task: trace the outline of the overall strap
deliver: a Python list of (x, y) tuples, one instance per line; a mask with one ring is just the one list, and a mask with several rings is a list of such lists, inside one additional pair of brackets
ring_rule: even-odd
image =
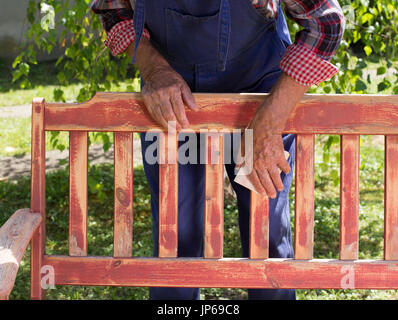
[(135, 34), (136, 36), (134, 50), (133, 54), (132, 63), (135, 63), (137, 49), (141, 39), (144, 30), (145, 16), (145, 0), (136, 0), (134, 10), (133, 20), (134, 24)]
[(221, 0), (220, 5), (219, 31), (218, 48), (218, 71), (225, 71), (229, 47), (231, 28), (231, 24), (230, 7), (229, 0)]

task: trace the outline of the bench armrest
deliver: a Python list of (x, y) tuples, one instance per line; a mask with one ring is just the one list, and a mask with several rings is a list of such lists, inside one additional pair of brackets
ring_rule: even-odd
[(33, 213), (28, 209), (22, 209), (15, 212), (0, 229), (0, 299), (7, 299), (14, 285), (15, 280), (20, 263), (26, 249), (35, 231), (41, 223), (42, 219), (41, 214), (37, 213)]

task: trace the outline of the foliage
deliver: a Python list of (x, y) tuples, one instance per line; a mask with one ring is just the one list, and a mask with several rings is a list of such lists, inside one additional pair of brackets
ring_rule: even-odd
[[(38, 50), (50, 53), (56, 48), (64, 48), (64, 54), (55, 62), (55, 67), (61, 67), (57, 74), (57, 78), (60, 86), (53, 89), (53, 100), (66, 102), (63, 87), (75, 82), (83, 84), (76, 98), (77, 102), (82, 102), (90, 99), (98, 91), (110, 91), (112, 84), (117, 85), (123, 80), (127, 78), (132, 70), (129, 66), (130, 60), (125, 56), (115, 58), (105, 51), (103, 43), (105, 35), (102, 25), (97, 16), (92, 13), (89, 8), (90, 0), (61, 1), (51, 0), (29, 0), (27, 15), (30, 26), (26, 35), (25, 41), (22, 45), (26, 48), (13, 62), (13, 82), (19, 81), (21, 88), (29, 88), (31, 84), (29, 77), (31, 65), (37, 64), (36, 54)], [(99, 133), (105, 143), (110, 136), (105, 133)], [(65, 148), (65, 144), (59, 143), (55, 145), (61, 150)], [(127, 87), (127, 91), (134, 91), (133, 83)], [(54, 142), (58, 133), (53, 133)], [(104, 143), (105, 152), (109, 144)]]

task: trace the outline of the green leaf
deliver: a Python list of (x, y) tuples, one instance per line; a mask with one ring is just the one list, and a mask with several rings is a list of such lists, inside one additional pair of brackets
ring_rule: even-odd
[(361, 19), (361, 23), (364, 24), (371, 20), (372, 20), (373, 16), (373, 14), (369, 13), (365, 13), (367, 14), (362, 15)]
[(383, 91), (389, 88), (390, 86), (391, 88), (391, 83), (387, 80), (383, 80), (383, 81), (379, 83), (377, 89), (378, 87), (378, 92), (379, 92)]
[(367, 56), (369, 56), (372, 52), (372, 48), (370, 46), (366, 45), (364, 48), (364, 50)]
[(386, 67), (382, 66), (378, 68), (377, 69), (377, 75), (381, 75), (386, 73)]
[(324, 92), (328, 94), (329, 93), (331, 92), (331, 87), (329, 86), (325, 86), (323, 89)]
[(358, 91), (365, 91), (367, 88), (367, 84), (363, 81), (358, 79), (355, 84), (355, 89), (353, 90)]
[(60, 101), (64, 102), (66, 101), (64, 97), (64, 91), (61, 89), (55, 89), (54, 88), (53, 95), (55, 101)]

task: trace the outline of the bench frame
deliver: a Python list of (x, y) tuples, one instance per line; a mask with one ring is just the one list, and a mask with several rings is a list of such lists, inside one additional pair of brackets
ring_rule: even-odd
[[(133, 132), (144, 132), (158, 127), (147, 113), (140, 93), (98, 93), (94, 98), (81, 104), (67, 103), (47, 103), (42, 99), (34, 99), (32, 109), (32, 155), (31, 212), (40, 213), (42, 220), (31, 241), (31, 298), (45, 299), (45, 291), (41, 286), (42, 266), (52, 266), (56, 285), (147, 286), (271, 288), (398, 289), (398, 196), (398, 144), (398, 96), (350, 95), (306, 95), (290, 116), (284, 132), (296, 134), (295, 197), (294, 259), (280, 259), (268, 258), (268, 198), (251, 192), (250, 258), (223, 258), (223, 140), (208, 139), (208, 148), (215, 148), (220, 154), (218, 163), (206, 164), (204, 258), (177, 258), (177, 215), (178, 165), (166, 161), (159, 165), (160, 193), (159, 258), (132, 257), (133, 195)], [(87, 257), (87, 159), (89, 131), (114, 132), (115, 154), (114, 252), (113, 257)], [(314, 134), (341, 134), (340, 233), (340, 259), (313, 259), (314, 199)], [(358, 260), (359, 214), (359, 147), (360, 135), (385, 135), (385, 242), (383, 260)], [(70, 131), (70, 191), (69, 256), (50, 256), (45, 253), (45, 131)], [(186, 111), (193, 130), (210, 129), (226, 130), (245, 129), (266, 94), (194, 94), (200, 112)], [(166, 134), (162, 140), (167, 150), (175, 148), (177, 144), (168, 142), (177, 139)], [(164, 160), (169, 160), (165, 151)]]

